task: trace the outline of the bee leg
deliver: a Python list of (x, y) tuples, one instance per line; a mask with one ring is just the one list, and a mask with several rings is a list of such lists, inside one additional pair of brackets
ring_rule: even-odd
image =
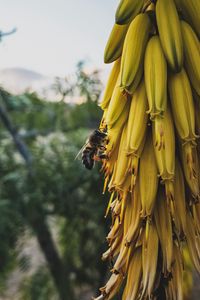
[(106, 149), (104, 146), (102, 149), (98, 151), (98, 156), (100, 159), (100, 160), (104, 159), (108, 159), (108, 156), (105, 151)]
[(94, 155), (93, 158), (94, 161), (100, 161), (102, 159), (98, 156), (100, 155)]
[(95, 161), (101, 161), (103, 159), (108, 159), (108, 157), (106, 153), (104, 152), (99, 152), (98, 155), (94, 155), (93, 158)]
[(108, 159), (108, 155), (104, 153), (100, 154), (99, 153), (99, 157), (102, 161), (102, 159)]

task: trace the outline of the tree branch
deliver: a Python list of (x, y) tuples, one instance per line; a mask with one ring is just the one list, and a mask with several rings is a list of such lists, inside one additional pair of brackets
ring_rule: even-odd
[[(30, 152), (24, 142), (21, 140), (19, 135), (12, 123), (7, 113), (5, 108), (1, 105), (0, 106), (0, 118), (4, 126), (10, 134), (12, 137), (17, 149), (26, 163), (29, 169), (32, 163), (32, 156)], [(3, 93), (1, 89), (0, 91), (0, 97), (1, 97), (3, 101), (5, 96)]]
[(4, 32), (0, 31), (0, 39), (5, 36), (11, 35), (15, 33), (17, 30), (17, 28), (13, 28), (12, 30), (8, 32)]
[(46, 222), (45, 218), (41, 216), (35, 211), (35, 207), (33, 207), (30, 214), (28, 216), (28, 221), (30, 225), (34, 231), (37, 237), (38, 242), (44, 255), (47, 262), (53, 279), (58, 291), (61, 300), (66, 300), (70, 299), (73, 300), (73, 291), (70, 283), (69, 272), (67, 272), (67, 268), (64, 267), (63, 262), (57, 250), (50, 231)]

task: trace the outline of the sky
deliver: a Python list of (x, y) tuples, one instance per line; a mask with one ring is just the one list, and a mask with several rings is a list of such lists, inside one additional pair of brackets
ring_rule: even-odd
[(0, 30), (4, 32), (8, 31), (15, 27), (17, 28), (17, 32), (10, 36), (5, 37), (0, 44), (0, 69), (18, 67), (29, 69), (50, 76), (64, 76), (73, 72), (78, 61), (84, 58), (87, 62), (88, 66), (101, 69), (105, 68), (103, 61), (103, 54), (105, 45), (113, 24), (115, 11), (119, 0), (8, 0), (2, 1), (0, 12)]

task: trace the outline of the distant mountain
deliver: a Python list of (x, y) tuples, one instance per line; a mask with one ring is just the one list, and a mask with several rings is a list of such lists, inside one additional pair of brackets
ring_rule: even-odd
[[(47, 99), (51, 101), (58, 101), (58, 96), (53, 88), (53, 84), (55, 83), (55, 77), (46, 76), (37, 72), (30, 70), (22, 68), (7, 68), (0, 70), (0, 85), (9, 92), (16, 94), (21, 94), (27, 91), (32, 92), (36, 92), (41, 97)], [(83, 99), (79, 97), (75, 96), (73, 97), (66, 98), (66, 102), (71, 103), (82, 103)], [(101, 78), (103, 82), (106, 82), (108, 75), (109, 68), (105, 68), (101, 74)]]
[(36, 91), (39, 95), (46, 98), (50, 97), (50, 101), (51, 100), (55, 99), (55, 93), (52, 89), (52, 84), (54, 83), (54, 79), (53, 77), (49, 77), (33, 71), (22, 68), (10, 68), (6, 69), (0, 70), (0, 85), (8, 91), (15, 94), (20, 94), (27, 90), (33, 92), (31, 91)]

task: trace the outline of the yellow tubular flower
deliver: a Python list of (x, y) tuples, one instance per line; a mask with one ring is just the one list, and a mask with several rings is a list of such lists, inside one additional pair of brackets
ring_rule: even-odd
[(134, 91), (131, 87), (136, 80), (139, 83), (138, 77), (138, 72), (140, 72), (140, 78), (142, 75), (142, 73), (145, 50), (148, 40), (151, 28), (151, 23), (150, 19), (147, 14), (143, 13), (138, 15), (131, 23), (128, 30), (124, 43), (124, 46), (122, 54), (121, 69), (121, 86), (122, 90), (128, 93), (134, 93)]
[(142, 152), (145, 141), (147, 127), (148, 117), (146, 113), (147, 109), (147, 98), (146, 94), (145, 85), (142, 81), (141, 83), (135, 92), (132, 99), (130, 109), (128, 120), (127, 130), (126, 147), (126, 153), (128, 157), (128, 164), (127, 169), (133, 178), (133, 185), (135, 184), (136, 176), (137, 178), (139, 158)]
[(163, 114), (166, 109), (167, 103), (167, 66), (166, 62), (161, 45), (160, 41), (159, 36), (155, 35), (148, 42), (145, 54), (144, 72), (145, 78), (145, 83), (148, 100), (149, 108), (148, 112), (150, 113), (151, 119), (153, 119), (155, 115)]
[(156, 276), (157, 265), (158, 259), (159, 241), (157, 231), (155, 226), (153, 222), (149, 225), (149, 233), (147, 238), (148, 239), (143, 242), (142, 251), (142, 257), (143, 277), (143, 288), (142, 295), (149, 298), (150, 299), (154, 290), (154, 288)]
[[(119, 290), (123, 300), (153, 299), (182, 300), (191, 297), (192, 281), (192, 271), (194, 267), (200, 274), (200, 67), (200, 0), (120, 0), (116, 15), (116, 21), (105, 50), (105, 62), (116, 61), (111, 71), (101, 105), (104, 112), (99, 130), (106, 133), (105, 154), (102, 158), (102, 171), (105, 177), (104, 194), (107, 189), (110, 195), (105, 215), (111, 214), (111, 227), (107, 236), (108, 248), (102, 256), (103, 261), (109, 258), (112, 262), (111, 275), (107, 283), (100, 289), (101, 295), (95, 300), (104, 300), (113, 299)], [(102, 148), (97, 142), (96, 149), (97, 160)]]
[(155, 222), (161, 246), (163, 258), (163, 270), (162, 270), (165, 276), (167, 276), (169, 272), (170, 273), (172, 269), (173, 255), (173, 249), (172, 228), (172, 224), (169, 211), (167, 205), (166, 199), (164, 194), (162, 190), (159, 190), (159, 192), (157, 198), (157, 204), (155, 210)]
[(180, 23), (174, 0), (157, 0), (156, 7), (156, 17), (158, 28), (161, 44), (167, 60), (170, 67), (173, 71), (178, 72), (181, 70), (183, 63), (183, 47)]
[(181, 236), (181, 235), (185, 234), (186, 228), (186, 207), (185, 190), (185, 186), (184, 181), (183, 172), (180, 165), (178, 158), (176, 158), (175, 174), (174, 187), (174, 202), (176, 214), (176, 217), (177, 223), (175, 222), (177, 228), (179, 233), (180, 238)]
[(197, 0), (189, 0), (191, 1), (185, 0), (179, 0), (177, 4), (177, 5), (181, 10), (181, 11), (185, 18), (190, 24), (196, 32), (197, 35), (200, 40), (200, 13), (199, 15), (200, 7), (200, 2)]
[(117, 24), (125, 24), (130, 22), (141, 10), (143, 6), (144, 2), (144, 0), (133, 0), (135, 1), (129, 0), (121, 0), (118, 7), (116, 12), (115, 19)]
[(129, 100), (126, 95), (123, 95), (119, 86), (119, 82), (120, 78), (118, 78), (117, 82), (114, 89), (110, 102), (107, 111), (105, 121), (108, 127), (111, 128), (119, 118), (123, 111), (125, 106)]
[(175, 74), (171, 74), (169, 80), (169, 86), (168, 84), (172, 108), (172, 111), (176, 128), (181, 139), (185, 142), (190, 142), (188, 141), (194, 142), (197, 136), (195, 133), (195, 120), (194, 105), (191, 88), (188, 77), (184, 69), (182, 69), (179, 73)]
[(151, 217), (154, 207), (158, 186), (158, 170), (157, 168), (152, 139), (151, 133), (149, 133), (146, 141), (142, 155), (141, 154), (139, 173), (139, 177), (140, 195), (142, 207), (141, 216), (143, 218), (147, 217)]
[(165, 147), (161, 149), (157, 148), (156, 143), (157, 142), (156, 137), (155, 122), (154, 120), (152, 129), (153, 133), (153, 138), (155, 154), (158, 168), (160, 177), (161, 177), (163, 183), (165, 184), (167, 200), (169, 201), (173, 200), (174, 196), (174, 189), (173, 184), (175, 169), (175, 142), (174, 129), (173, 122), (170, 110), (168, 107), (162, 119), (162, 122), (163, 130), (165, 133)]
[(200, 61), (200, 43), (195, 33), (192, 29), (190, 25), (183, 21), (181, 21), (181, 25), (183, 40), (184, 51), (185, 67), (188, 75), (190, 79), (192, 85), (198, 95), (200, 96), (200, 67), (199, 69)]
[(108, 106), (112, 96), (114, 89), (115, 86), (119, 75), (121, 62), (120, 58), (117, 60), (116, 60), (114, 64), (110, 73), (106, 87), (104, 92), (103, 97), (101, 101), (100, 106), (103, 110), (107, 109)]
[(128, 271), (126, 286), (122, 297), (122, 300), (133, 299), (137, 299), (137, 297), (139, 293), (141, 285), (142, 273), (142, 249), (143, 248), (139, 247), (134, 251), (132, 258), (130, 259), (130, 263)]
[(105, 49), (104, 56), (104, 62), (107, 63), (111, 63), (117, 59), (121, 56), (123, 47), (124, 41), (129, 25), (130, 24), (124, 25), (120, 25), (114, 24), (113, 28), (111, 32)]

